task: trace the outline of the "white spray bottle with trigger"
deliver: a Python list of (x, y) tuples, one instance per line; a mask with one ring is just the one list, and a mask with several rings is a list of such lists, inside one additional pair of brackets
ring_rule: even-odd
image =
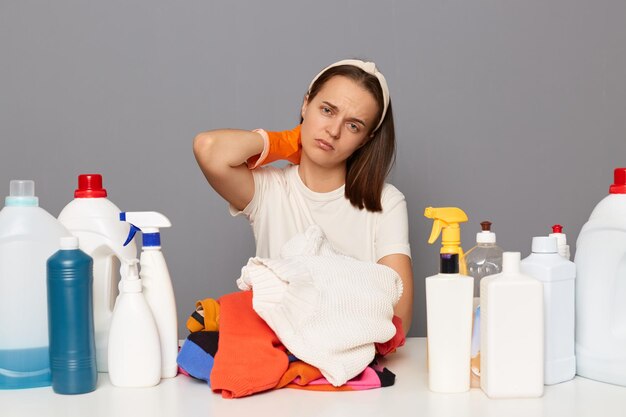
[(151, 387), (157, 385), (161, 378), (161, 353), (159, 343), (159, 335), (153, 314), (142, 292), (142, 283), (139, 277), (137, 267), (138, 259), (122, 260), (123, 274), (119, 286), (120, 292), (116, 300), (110, 327), (108, 349), (108, 367), (109, 377), (112, 385), (120, 387)]
[(165, 227), (171, 227), (171, 223), (163, 214), (156, 212), (120, 212), (120, 220), (131, 224), (131, 229), (128, 237), (124, 245), (130, 244), (138, 230), (142, 232), (143, 247), (140, 257), (140, 277), (143, 284), (143, 292), (147, 302), (151, 309), (159, 332), (162, 366), (161, 378), (171, 378), (177, 375), (178, 366), (176, 360), (178, 352), (178, 332), (175, 299), (170, 274), (162, 252), (159, 229)]
[(440, 251), (440, 269), (439, 274), (425, 278), (427, 321), (427, 338), (429, 381), (429, 389), (434, 392), (449, 393), (464, 392), (470, 389), (470, 364), (473, 296), (474, 278), (465, 275), (466, 267), (461, 242), (461, 236), (459, 224), (468, 220), (467, 215), (458, 207), (443, 207), (438, 208), (427, 207), (424, 216), (434, 220), (429, 243), (433, 243), (442, 234), (442, 247)]

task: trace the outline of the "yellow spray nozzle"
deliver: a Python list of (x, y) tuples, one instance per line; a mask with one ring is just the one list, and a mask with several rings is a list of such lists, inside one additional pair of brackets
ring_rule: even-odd
[(456, 207), (443, 207), (439, 208), (427, 207), (424, 212), (424, 216), (434, 220), (432, 230), (428, 242), (431, 244), (435, 242), (441, 233), (442, 235), (442, 247), (440, 253), (459, 254), (460, 273), (466, 275), (466, 267), (463, 250), (461, 247), (461, 242), (460, 223), (468, 221), (468, 217), (464, 211)]
[[(424, 214), (425, 217), (435, 220), (433, 226), (431, 234), (428, 242), (431, 244), (435, 242), (443, 228), (452, 228), (460, 230), (458, 224), (463, 222), (467, 222), (468, 218), (465, 212), (459, 208), (455, 207), (440, 207), (442, 208), (426, 207)], [(448, 234), (444, 232), (443, 241), (447, 240)], [(459, 239), (456, 239), (460, 241), (460, 231), (459, 234)], [(451, 238), (454, 236), (448, 236)]]

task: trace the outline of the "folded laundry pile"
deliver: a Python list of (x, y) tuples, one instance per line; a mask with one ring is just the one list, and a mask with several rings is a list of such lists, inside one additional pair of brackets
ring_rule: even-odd
[(400, 319), (393, 316), (393, 308), (402, 294), (402, 282), (397, 273), (386, 266), (361, 261), (336, 253), (318, 226), (311, 226), (306, 232), (293, 238), (282, 249), (280, 259), (251, 258), (237, 281), (239, 288), (246, 291), (226, 295), (215, 301), (203, 300), (188, 321), (188, 327), (192, 332), (181, 349), (178, 360), (180, 367), (191, 376), (209, 381), (212, 389), (229, 398), (245, 396), (262, 391), (285, 387), (321, 390), (347, 390), (376, 388), (393, 384), (394, 374), (373, 364), (377, 352), (385, 354), (404, 344), (404, 335)]

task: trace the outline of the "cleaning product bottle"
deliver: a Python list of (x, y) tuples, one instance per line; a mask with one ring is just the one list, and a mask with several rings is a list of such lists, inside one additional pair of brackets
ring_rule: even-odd
[(558, 244), (558, 252), (560, 255), (568, 260), (571, 258), (569, 245), (567, 245), (567, 241), (566, 234), (562, 233), (564, 227), (559, 224), (556, 224), (552, 226), (553, 233), (549, 233), (549, 237), (556, 237)]
[(533, 237), (532, 242), (532, 254), (521, 261), (521, 272), (538, 280), (543, 284), (544, 304), (544, 384), (551, 385), (570, 380), (574, 377), (576, 369), (575, 350), (575, 284), (576, 268), (574, 263), (566, 259), (558, 253), (558, 240), (554, 237)]
[(480, 223), (482, 231), (476, 234), (476, 245), (465, 253), (465, 257), (467, 268), (467, 275), (474, 277), (474, 293), (475, 301), (478, 301), (480, 294), (480, 282), (483, 277), (500, 273), (502, 268), (502, 257), (503, 251), (496, 243), (496, 234), (490, 230), (492, 223), (488, 221), (484, 221)]
[(60, 238), (60, 250), (50, 257), (47, 262), (48, 313), (52, 386), (54, 392), (62, 394), (80, 394), (95, 391), (97, 378), (93, 315), (92, 287), (93, 283), (93, 260), (79, 249), (78, 239), (73, 236)]
[(122, 267), (126, 270), (119, 284), (120, 293), (117, 298), (114, 309), (110, 327), (108, 351), (109, 379), (114, 386), (125, 387), (150, 387), (158, 384), (161, 377), (161, 354), (158, 330), (152, 313), (142, 293), (142, 284), (138, 274), (137, 259), (129, 261), (124, 260)]
[(430, 390), (435, 392), (450, 393), (467, 391), (470, 386), (470, 358), (472, 315), (473, 278), (459, 273), (462, 255), (460, 244), (460, 230), (459, 223), (467, 221), (467, 217), (463, 211), (458, 208), (430, 208), (425, 209), (425, 216), (435, 220), (429, 242), (433, 243), (443, 229), (439, 274), (426, 278), (427, 332), (429, 383)]
[(71, 235), (55, 218), (39, 206), (38, 198), (34, 195), (34, 182), (29, 180), (12, 180), (10, 184), (10, 194), (5, 200), (5, 206), (0, 212), (0, 389), (11, 389), (47, 386), (51, 384), (49, 352), (47, 298), (46, 287), (46, 260), (59, 249), (59, 238)]
[(474, 318), (472, 332), (471, 371), (471, 388), (480, 388), (480, 310), (479, 306), (480, 282), (484, 276), (496, 274), (501, 272), (502, 266), (502, 249), (496, 245), (496, 234), (491, 231), (492, 222), (484, 221), (480, 223), (482, 231), (476, 234), (476, 245), (465, 254), (468, 275), (474, 278)]
[(616, 168), (614, 172), (614, 183), (610, 187), (608, 195), (598, 203), (592, 212), (588, 221), (582, 228), (577, 240), (575, 263), (577, 268), (576, 287), (576, 348), (577, 374), (595, 380), (626, 386), (626, 187), (626, 168)]
[(540, 397), (543, 393), (544, 380), (543, 359), (544, 342), (543, 287), (539, 281), (520, 272), (520, 252), (504, 252), (502, 273), (485, 277), (481, 283), (480, 299), (481, 313), (481, 387), (489, 398), (515, 398)]
[(142, 234), (143, 248), (140, 258), (140, 275), (143, 285), (143, 293), (152, 311), (159, 331), (162, 362), (162, 378), (170, 378), (176, 376), (178, 368), (176, 360), (178, 353), (178, 337), (177, 318), (175, 300), (170, 274), (161, 249), (160, 228), (172, 226), (170, 222), (163, 214), (155, 212), (121, 212), (120, 220), (131, 223), (131, 230), (125, 244), (129, 243), (133, 238), (136, 232), (140, 230)]
[(120, 276), (120, 262), (124, 259), (137, 259), (137, 249), (134, 241), (125, 247), (122, 244), (129, 231), (129, 225), (119, 222), (120, 209), (107, 198), (107, 191), (102, 186), (102, 176), (98, 174), (83, 174), (78, 176), (78, 187), (75, 191), (74, 200), (67, 204), (58, 217), (59, 221), (75, 236), (79, 238), (80, 249), (93, 258), (93, 308), (97, 364), (98, 372), (107, 372), (107, 350), (109, 329)]

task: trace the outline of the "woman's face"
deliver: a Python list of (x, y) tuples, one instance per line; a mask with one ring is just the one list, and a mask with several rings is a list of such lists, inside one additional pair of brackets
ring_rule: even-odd
[(375, 118), (378, 112), (378, 107), (374, 97), (367, 90), (347, 77), (341, 76), (334, 76), (327, 81), (312, 100), (305, 99), (301, 113), (303, 120), (301, 128), (301, 137), (303, 153), (316, 164), (326, 167), (333, 167), (345, 163), (349, 156), (368, 140), (369, 132), (377, 125)]

